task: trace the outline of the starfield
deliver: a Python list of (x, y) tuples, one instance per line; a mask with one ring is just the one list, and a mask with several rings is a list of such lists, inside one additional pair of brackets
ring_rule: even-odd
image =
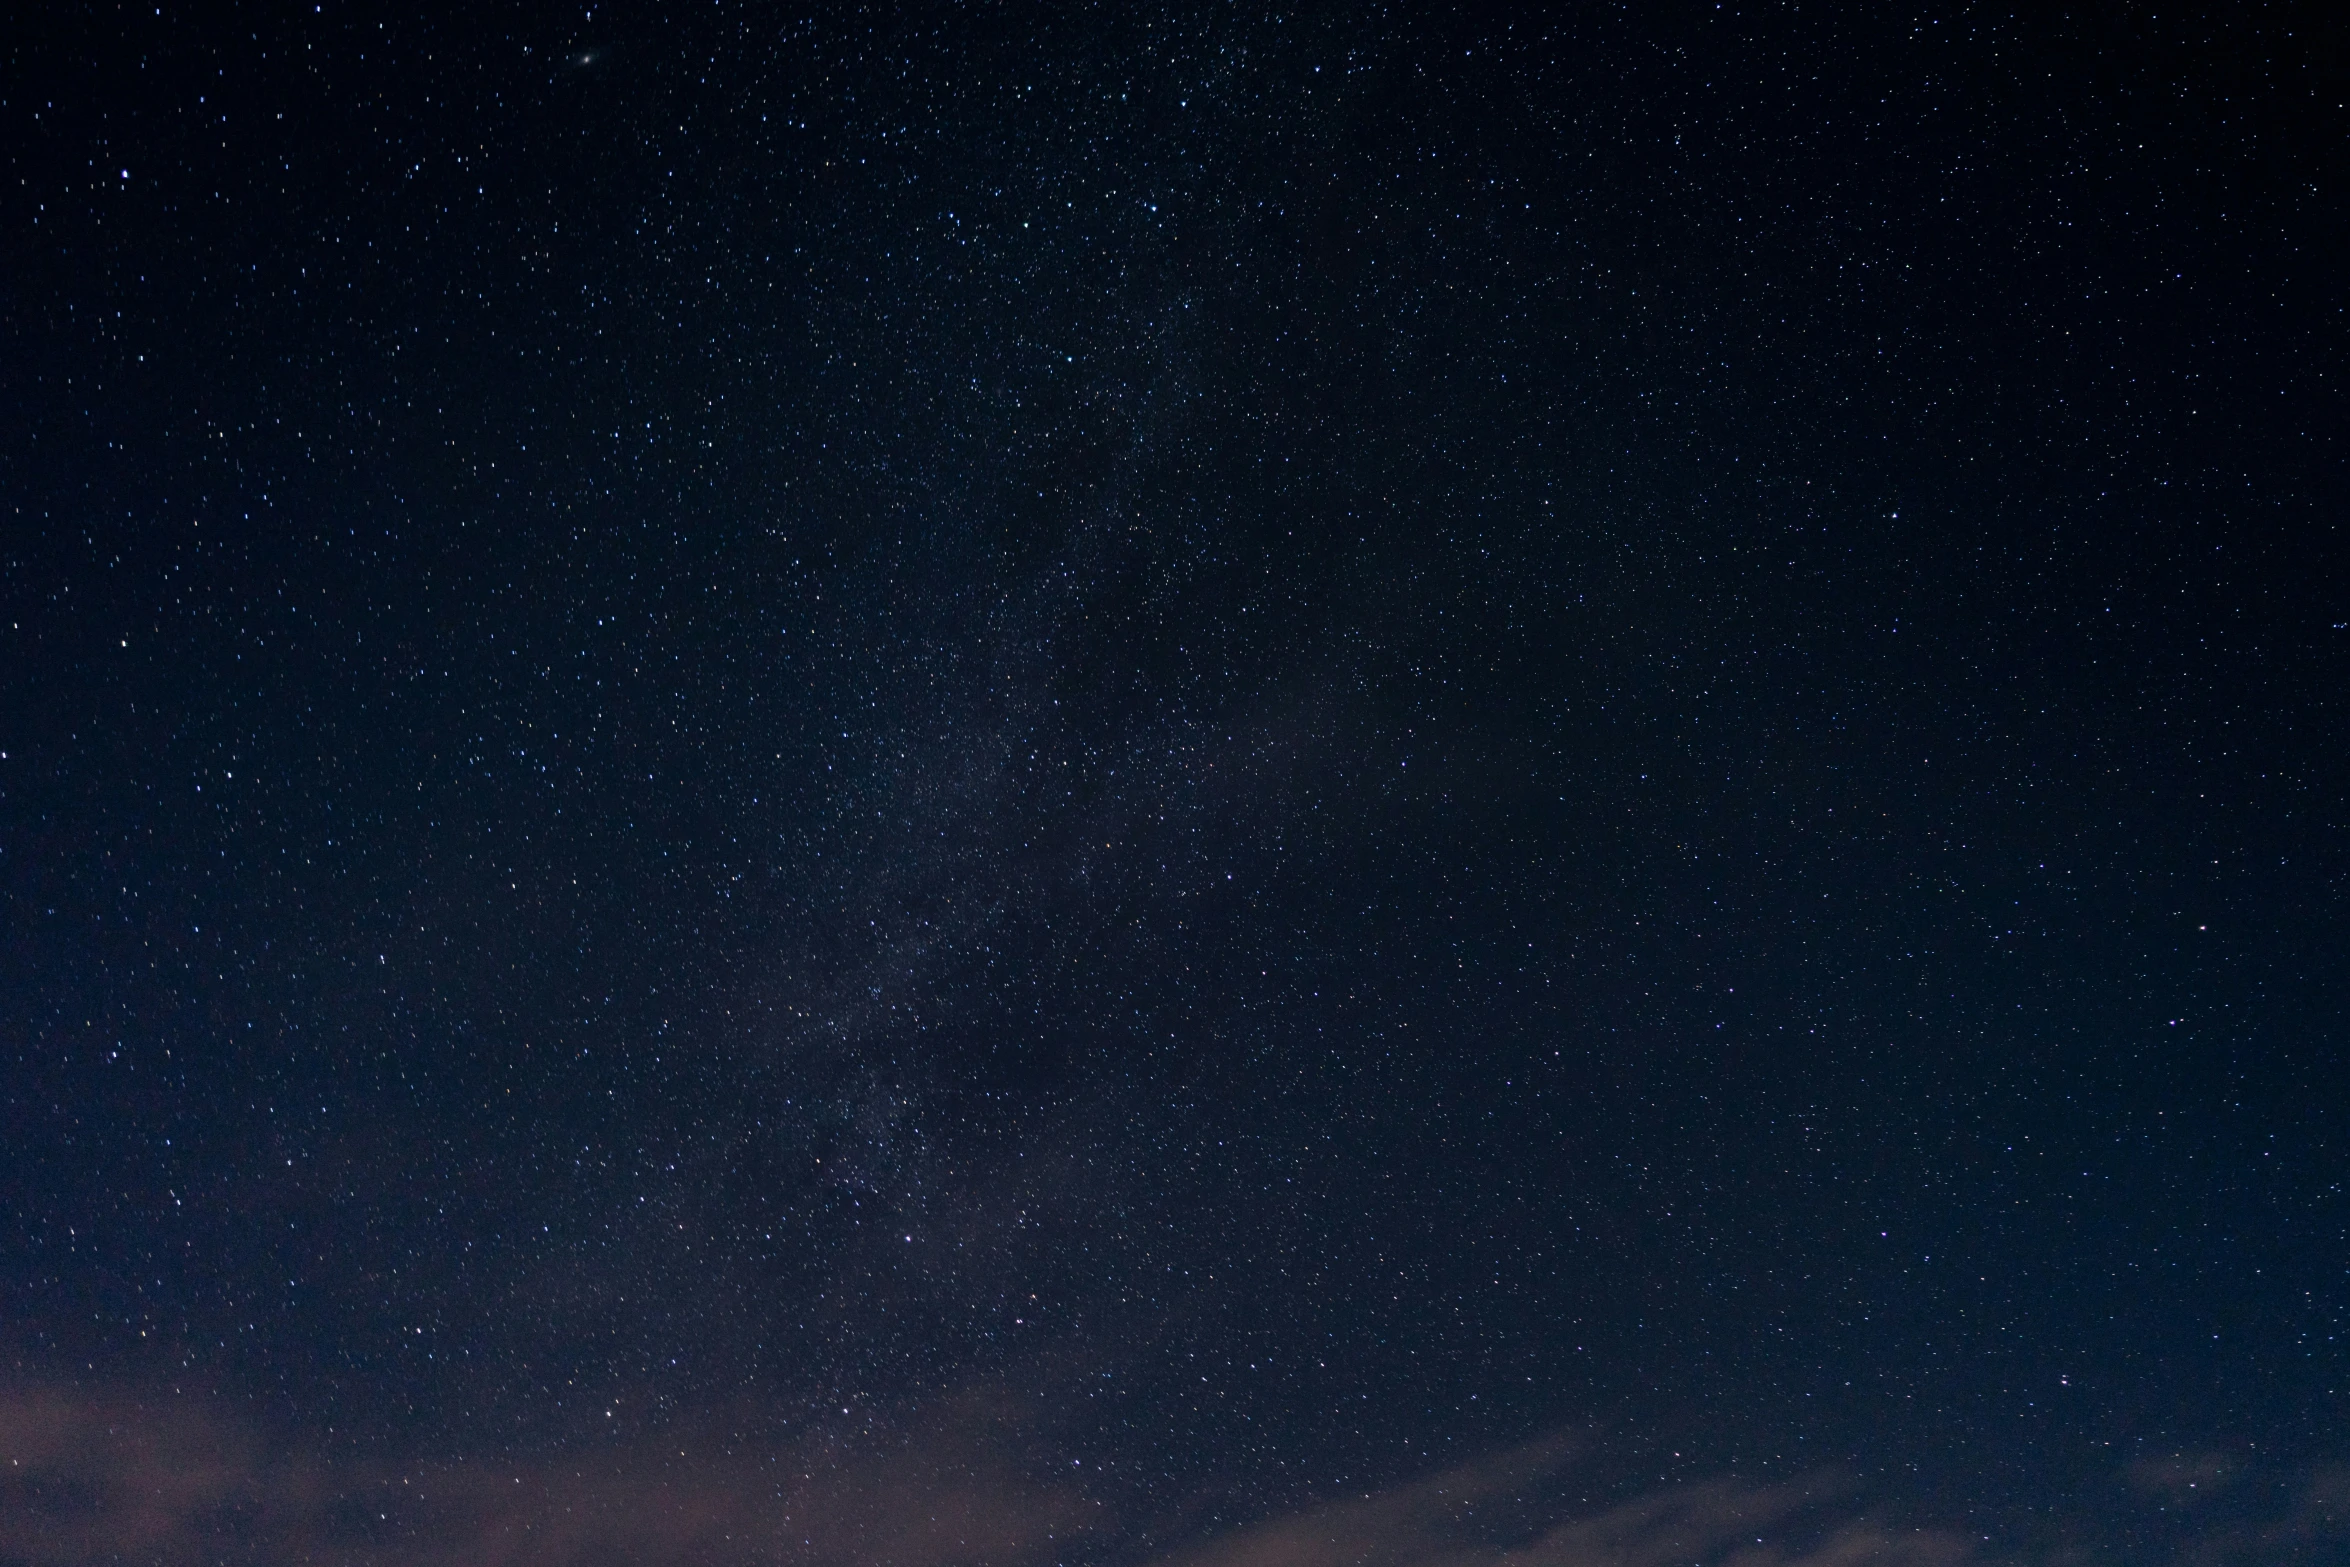
[(2350, 220), (2350, 32), (2338, 7), (1403, 6), (146, 4), (32, 4), (0, 36), (0, 1565), (1074, 1567), (2239, 1567), (2350, 1562)]

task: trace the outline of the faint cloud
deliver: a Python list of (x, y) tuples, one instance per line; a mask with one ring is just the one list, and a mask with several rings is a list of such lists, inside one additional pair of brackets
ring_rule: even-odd
[(1571, 1443), (1552, 1439), (1464, 1465), (1387, 1493), (1328, 1504), (1279, 1519), (1174, 1559), (1178, 1567), (1660, 1567), (1707, 1561), (1730, 1567), (1943, 1567), (1971, 1559), (1967, 1543), (1947, 1532), (1896, 1529), (1850, 1514), (1845, 1487), (1826, 1475), (1772, 1486), (1725, 1479), (1665, 1489), (1588, 1517), (1528, 1524), (1576, 1453)]
[(2183, 1554), (2184, 1561), (2197, 1567), (2209, 1564), (2339, 1561), (2345, 1559), (2344, 1547), (2350, 1544), (2350, 1464), (2329, 1464), (2310, 1471), (2293, 1490), (2291, 1504), (2280, 1518), (2235, 1523), (2206, 1533)]
[(260, 1564), (331, 1561), (365, 1567), (600, 1567), (604, 1564), (777, 1562), (893, 1567), (1042, 1563), (1095, 1523), (1102, 1510), (1067, 1484), (1038, 1481), (1004, 1457), (1029, 1446), (999, 1401), (975, 1394), (949, 1403), (905, 1432), (854, 1450), (828, 1441), (751, 1445), (710, 1429), (602, 1452), (539, 1457), (526, 1462), (352, 1463), (330, 1469), (265, 1450), (236, 1424), (195, 1401), (149, 1401), (38, 1389), (0, 1394), (0, 1561), (31, 1567), (80, 1567), (101, 1562), (231, 1560)]
[[(867, 1437), (753, 1441), (713, 1419), (640, 1441), (512, 1459), (323, 1461), (270, 1448), (212, 1398), (156, 1398), (45, 1387), (0, 1390), (0, 1562), (12, 1567), (94, 1567), (100, 1563), (232, 1561), (263, 1567), (332, 1562), (341, 1567), (728, 1567), (752, 1562), (817, 1567), (1045, 1567), (1073, 1560), (1178, 1567), (1989, 1567), (1981, 1537), (1908, 1524), (1861, 1502), (1853, 1485), (1825, 1473), (1770, 1484), (1730, 1478), (1667, 1487), (1579, 1516), (1568, 1511), (1580, 1443), (1557, 1437), (1498, 1452), (1383, 1491), (1328, 1500), (1172, 1553), (1151, 1551), (1137, 1525), (1085, 1490), (1033, 1423), (1037, 1399), (977, 1385)], [(2234, 1497), (2276, 1496), (2266, 1510), (2225, 1509), (2154, 1556), (2187, 1567), (2329, 1559), (2350, 1536), (2350, 1466), (2323, 1467), (2255, 1487), (2223, 1453), (2186, 1452), (2133, 1464), (2126, 1473), (2148, 1507), (2237, 1478)], [(2039, 1563), (2150, 1559), (2128, 1516), (2061, 1520), (2062, 1552)]]
[(0, 1395), (0, 1560), (47, 1564), (115, 1559), (190, 1559), (228, 1516), (257, 1517), (266, 1511), (262, 1467), (250, 1445), (234, 1432), (187, 1410), (121, 1398), (87, 1398), (50, 1389)]

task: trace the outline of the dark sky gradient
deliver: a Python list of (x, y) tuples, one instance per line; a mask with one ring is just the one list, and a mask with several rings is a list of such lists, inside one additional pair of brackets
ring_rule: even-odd
[(2350, 798), (2349, 28), (2327, 9), (1598, 7), (1546, 15), (1396, 9), (666, 8), (40, 6), (0, 46), (0, 1562), (749, 1562), (1254, 1567), (2350, 1561)]

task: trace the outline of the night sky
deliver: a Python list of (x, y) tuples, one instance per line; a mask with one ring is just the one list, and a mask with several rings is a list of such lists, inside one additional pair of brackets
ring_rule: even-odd
[(1390, 7), (254, 6), (36, 5), (0, 38), (0, 1562), (1027, 1567), (1528, 1567), (2350, 1562), (2350, 26), (2337, 8), (1593, 6), (1518, 14)]

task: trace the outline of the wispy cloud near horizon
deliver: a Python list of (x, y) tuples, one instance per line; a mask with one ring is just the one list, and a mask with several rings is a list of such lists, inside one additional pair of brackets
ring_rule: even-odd
[(1974, 1559), (1968, 1543), (1950, 1531), (1892, 1528), (1854, 1508), (1851, 1487), (1829, 1472), (1775, 1484), (1723, 1478), (1665, 1487), (1594, 1514), (1559, 1518), (1555, 1497), (1583, 1444), (1555, 1437), (1470, 1461), (1406, 1485), (1289, 1514), (1176, 1558), (1175, 1567), (1667, 1567), (1674, 1563), (1722, 1563), (1745, 1567), (1844, 1567), (1863, 1563), (1939, 1567)]
[[(615, 1564), (792, 1562), (817, 1567), (1040, 1567), (1072, 1561), (1181, 1567), (1923, 1567), (2148, 1559), (2144, 1538), (2107, 1540), (2084, 1518), (2063, 1547), (2001, 1551), (1978, 1535), (1907, 1515), (1830, 1470), (1769, 1482), (1725, 1475), (1659, 1488), (1589, 1511), (1575, 1467), (1595, 1455), (1587, 1439), (1562, 1434), (1485, 1454), (1401, 1485), (1279, 1512), (1216, 1537), (1169, 1544), (1165, 1512), (1091, 1489), (1023, 1413), (1035, 1401), (977, 1385), (864, 1437), (750, 1441), (715, 1420), (612, 1448), (459, 1460), (329, 1459), (271, 1447), (212, 1399), (33, 1387), (0, 1392), (0, 1563), (10, 1567), (235, 1560), (261, 1567), (326, 1562), (365, 1567), (593, 1567)], [(2283, 1504), (2251, 1515), (2240, 1508), (2172, 1536), (2151, 1558), (2192, 1566), (2307, 1559), (2350, 1538), (2350, 1466), (2333, 1465), (2275, 1485)], [(2176, 1507), (2190, 1476), (2225, 1476), (2216, 1454), (2186, 1454), (2175, 1460), (2137, 1460), (2113, 1478), (2147, 1508)]]
[(1102, 1509), (1070, 1486), (1026, 1473), (1007, 1458), (1028, 1445), (1003, 1404), (979, 1392), (949, 1401), (911, 1429), (859, 1447), (822, 1439), (755, 1444), (709, 1428), (601, 1451), (575, 1451), (520, 1460), (325, 1462), (266, 1449), (238, 1424), (191, 1400), (84, 1395), (40, 1388), (0, 1396), (0, 1562), (55, 1567), (94, 1562), (234, 1559), (260, 1564), (330, 1561), (378, 1567), (593, 1567), (606, 1563), (777, 1561), (941, 1567), (947, 1563), (1033, 1563), (1093, 1524)]

